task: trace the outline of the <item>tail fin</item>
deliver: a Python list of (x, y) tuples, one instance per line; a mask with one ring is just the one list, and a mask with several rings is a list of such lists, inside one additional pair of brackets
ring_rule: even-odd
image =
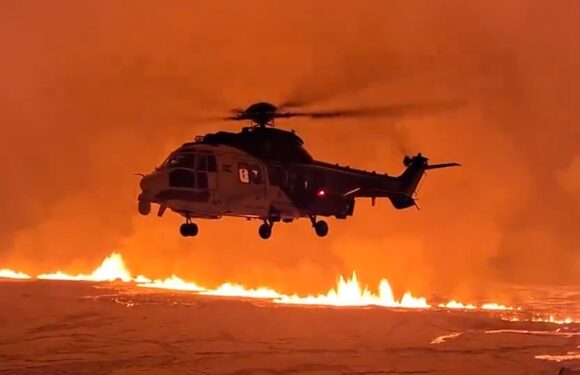
[(420, 182), (426, 170), (445, 168), (457, 166), (461, 165), (457, 163), (428, 164), (428, 158), (424, 157), (421, 153), (419, 153), (413, 157), (405, 156), (403, 163), (407, 168), (405, 170), (398, 178), (400, 182), (400, 195), (390, 199), (396, 208), (406, 208), (415, 205), (415, 201), (413, 197)]

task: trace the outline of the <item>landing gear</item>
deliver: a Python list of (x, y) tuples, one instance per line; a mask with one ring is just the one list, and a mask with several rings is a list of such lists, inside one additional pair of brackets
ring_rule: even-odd
[(186, 216), (186, 223), (182, 224), (180, 228), (180, 234), (184, 237), (193, 237), (197, 235), (198, 233), (198, 226), (194, 223), (192, 223), (190, 218)]
[(138, 211), (141, 215), (146, 216), (151, 212), (151, 203), (148, 201), (143, 200), (139, 200), (138, 203)]
[(194, 223), (186, 223), (181, 225), (180, 230), (180, 234), (185, 237), (192, 237), (197, 235), (198, 231), (198, 226)]
[(186, 223), (181, 225), (180, 230), (180, 234), (185, 237), (192, 237), (197, 235), (198, 231), (198, 226), (194, 223)]
[(327, 223), (323, 220), (319, 220), (317, 221), (315, 216), (310, 216), (310, 219), (313, 227), (317, 236), (321, 237), (325, 237), (328, 233), (329, 228)]
[(314, 226), (315, 232), (319, 237), (325, 237), (328, 233), (329, 228), (327, 223), (325, 221), (321, 220), (319, 222), (318, 220)]
[(262, 239), (266, 239), (270, 238), (272, 231), (272, 227), (273, 225), (265, 221), (259, 228), (258, 232), (260, 236)]

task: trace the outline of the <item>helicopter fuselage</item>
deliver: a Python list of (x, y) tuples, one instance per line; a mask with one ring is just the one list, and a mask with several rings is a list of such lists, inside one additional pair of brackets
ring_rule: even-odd
[(355, 197), (359, 196), (361, 183), (376, 179), (387, 178), (379, 175), (374, 176), (362, 171), (343, 168), (324, 163), (268, 163), (231, 146), (199, 144), (193, 144), (181, 148), (172, 155), (169, 160), (141, 181), (142, 192), (138, 201), (155, 203), (191, 218), (219, 218), (223, 216), (235, 216), (277, 221), (281, 220), (290, 221), (296, 218), (316, 215), (323, 216), (334, 216), (342, 219), (353, 214)]
[(152, 204), (159, 205), (159, 217), (169, 208), (186, 218), (186, 227), (182, 228), (182, 235), (195, 235), (198, 227), (190, 221), (198, 218), (217, 219), (227, 215), (265, 221), (259, 232), (264, 239), (269, 237), (273, 223), (280, 221), (289, 222), (302, 217), (309, 217), (319, 237), (326, 235), (328, 228), (325, 222), (316, 220), (317, 216), (332, 217), (343, 219), (354, 214), (355, 198), (388, 198), (396, 209), (402, 209), (415, 205), (413, 195), (425, 170), (455, 165), (455, 163), (431, 166), (427, 164), (427, 159), (419, 154), (411, 158), (406, 157), (404, 161), (407, 168), (400, 176), (391, 176), (314, 160), (302, 146), (302, 140), (292, 132), (269, 128), (247, 128), (239, 133), (222, 132), (197, 138), (195, 142), (186, 143), (175, 151), (152, 173), (143, 177), (140, 184), (142, 191), (138, 198), (140, 214), (149, 214)]

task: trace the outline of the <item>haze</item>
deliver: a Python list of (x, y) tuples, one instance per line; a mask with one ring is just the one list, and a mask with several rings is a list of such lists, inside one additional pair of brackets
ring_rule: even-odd
[[(364, 282), (374, 286), (381, 277), (388, 277), (397, 292), (410, 289), (419, 294), (438, 290), (456, 296), (493, 294), (495, 283), (551, 284), (580, 283), (580, 129), (580, 3), (573, 1), (440, 1), (288, 2), (250, 1), (244, 2), (136, 1), (2, 1), (0, 5), (0, 156), (3, 162), (0, 190), (0, 263), (35, 274), (61, 268), (74, 272), (88, 271), (106, 255), (119, 250), (133, 271), (156, 277), (176, 273), (210, 286), (233, 280), (250, 286), (267, 285), (284, 292), (320, 292), (334, 284), (335, 276), (356, 270)], [(203, 120), (262, 99), (276, 103), (297, 98), (316, 101), (317, 109), (465, 98), (470, 104), (454, 112), (399, 120), (281, 121), (277, 125), (297, 129), (314, 158), (395, 174), (401, 173), (403, 153), (423, 152), (434, 162), (459, 161), (463, 168), (430, 172), (419, 193), (421, 210), (395, 211), (388, 202), (358, 202), (354, 217), (346, 221), (331, 220), (329, 238), (317, 239), (307, 221), (276, 226), (271, 240), (263, 241), (257, 235), (258, 223), (234, 219), (199, 221), (200, 236), (185, 240), (177, 234), (181, 218), (174, 214), (144, 218), (135, 213), (139, 179), (133, 173), (151, 171), (172, 150), (200, 133), (239, 129), (240, 123), (213, 123)]]

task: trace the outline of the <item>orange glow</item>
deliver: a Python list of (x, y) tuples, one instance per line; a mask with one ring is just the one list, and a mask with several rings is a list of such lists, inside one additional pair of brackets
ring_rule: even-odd
[(18, 272), (8, 269), (0, 269), (0, 278), (21, 279), (29, 279), (32, 277), (27, 274), (22, 272)]

